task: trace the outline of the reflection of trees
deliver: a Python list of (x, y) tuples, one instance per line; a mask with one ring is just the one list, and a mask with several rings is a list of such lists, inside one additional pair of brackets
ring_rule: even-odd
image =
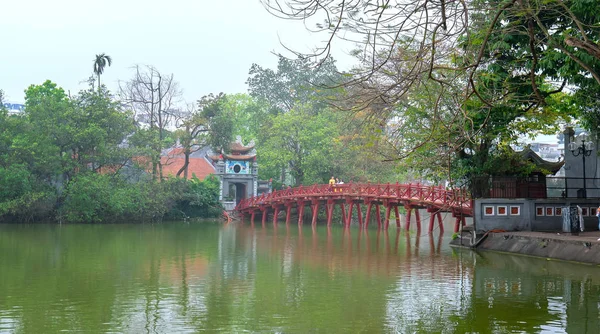
[[(534, 332), (550, 328), (564, 328), (570, 333), (597, 333), (599, 328), (598, 315), (598, 288), (600, 269), (587, 266), (488, 252), (477, 254), (473, 286), (473, 301), (467, 312), (459, 315), (457, 331), (462, 332), (478, 331), (484, 328), (489, 328), (491, 332)], [(592, 281), (592, 276), (596, 282)]]
[[(113, 225), (103, 226), (78, 225), (72, 226), (41, 225), (35, 226), (0, 226), (0, 297), (0, 324), (8, 313), (9, 321), (18, 323), (19, 331), (35, 333), (56, 332), (67, 329), (74, 331), (140, 331), (145, 328), (149, 331), (168, 332), (167, 328), (173, 328), (184, 325), (190, 314), (202, 312), (202, 303), (194, 296), (201, 295), (197, 283), (206, 273), (202, 264), (215, 253), (215, 241), (210, 228), (187, 225), (175, 225), (140, 226)], [(7, 329), (0, 326), (0, 333)]]
[(244, 226), (157, 225), (153, 226), (0, 226), (0, 331), (51, 332), (67, 329), (76, 331), (161, 332), (188, 331), (279, 331), (310, 332), (314, 330), (344, 332), (538, 332), (545, 328), (562, 329), (575, 333), (598, 332), (600, 268), (493, 253), (478, 254), (470, 251), (448, 252), (442, 235), (413, 236), (402, 231), (366, 230), (288, 225), (276, 229)]

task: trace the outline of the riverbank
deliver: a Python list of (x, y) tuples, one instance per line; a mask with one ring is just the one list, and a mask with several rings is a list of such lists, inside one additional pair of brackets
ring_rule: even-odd
[[(519, 232), (504, 232), (488, 233), (484, 238), (484, 235), (478, 235), (476, 240), (484, 239), (477, 243), (473, 249), (513, 253), (530, 256), (591, 264), (600, 265), (600, 231), (581, 232), (577, 234), (573, 233), (551, 232), (542, 232), (523, 231)], [(466, 247), (471, 248), (471, 235), (469, 231), (464, 231), (459, 237), (451, 241), (450, 245), (454, 247)]]

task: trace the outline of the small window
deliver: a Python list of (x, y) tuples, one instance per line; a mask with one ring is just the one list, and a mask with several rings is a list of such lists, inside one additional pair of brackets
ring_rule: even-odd
[(536, 207), (536, 216), (544, 216), (544, 208), (542, 207)]
[(554, 216), (554, 208), (552, 207), (546, 207), (545, 210), (545, 215), (548, 216)]
[(510, 215), (516, 216), (520, 215), (520, 206), (511, 206), (510, 209)]
[(557, 216), (561, 216), (562, 214), (562, 207), (555, 207), (555, 215)]
[(484, 216), (493, 216), (494, 214), (494, 206), (484, 206)]
[(508, 214), (507, 210), (507, 206), (498, 206), (497, 209), (498, 215), (506, 216)]

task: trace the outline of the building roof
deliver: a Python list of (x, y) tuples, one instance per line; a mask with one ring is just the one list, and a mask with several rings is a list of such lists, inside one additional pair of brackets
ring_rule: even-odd
[[(190, 179), (195, 175), (198, 179), (202, 180), (207, 176), (214, 173), (215, 169), (211, 163), (207, 159), (203, 158), (195, 157), (190, 156), (188, 167), (188, 174), (187, 178)], [(163, 172), (163, 176), (175, 176), (184, 164), (185, 160), (184, 156), (176, 155), (178, 156), (162, 156), (161, 161)]]
[(255, 160), (256, 155), (244, 155), (226, 154), (223, 154), (219, 155), (215, 155), (207, 156), (214, 161), (223, 160), (230, 160), (247, 161), (251, 161)]
[(241, 142), (232, 142), (230, 146), (230, 151), (233, 152), (246, 153), (250, 151), (254, 148), (254, 144), (249, 144), (248, 146), (244, 146)]
[(527, 160), (533, 163), (541, 170), (549, 171), (553, 175), (557, 173), (560, 169), (564, 165), (565, 161), (560, 161), (554, 162), (545, 160), (533, 151), (530, 147), (527, 147), (521, 151), (515, 153), (520, 155), (523, 160)]

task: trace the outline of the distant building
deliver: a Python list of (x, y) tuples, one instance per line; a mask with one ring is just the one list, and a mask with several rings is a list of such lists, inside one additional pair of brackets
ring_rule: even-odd
[(24, 112), (25, 106), (24, 104), (23, 104), (7, 102), (5, 104), (4, 102), (4, 107), (7, 109), (9, 114), (18, 114)]

